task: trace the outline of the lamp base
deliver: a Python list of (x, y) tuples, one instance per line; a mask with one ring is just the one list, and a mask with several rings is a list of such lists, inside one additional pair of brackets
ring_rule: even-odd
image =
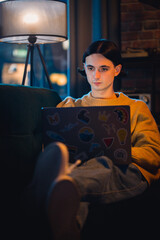
[(50, 89), (53, 89), (49, 76), (46, 66), (44, 59), (41, 52), (40, 48), (38, 44), (34, 44), (35, 40), (34, 42), (30, 42), (30, 44), (28, 44), (28, 48), (25, 64), (24, 72), (23, 76), (22, 85), (25, 85), (26, 76), (27, 72), (27, 68), (29, 57), (30, 54), (31, 73), (30, 76), (30, 85), (33, 86), (33, 58), (34, 48), (36, 45), (41, 61), (41, 62), (43, 66), (45, 73)]

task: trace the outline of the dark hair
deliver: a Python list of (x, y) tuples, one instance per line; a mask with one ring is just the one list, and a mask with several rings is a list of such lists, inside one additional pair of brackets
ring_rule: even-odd
[[(113, 42), (109, 40), (104, 39), (100, 39), (100, 40), (94, 42), (90, 45), (89, 46), (84, 53), (83, 56), (82, 62), (85, 63), (87, 57), (92, 54), (101, 54), (106, 58), (110, 60), (114, 65), (115, 66), (119, 65), (120, 63), (122, 66), (122, 59), (120, 50), (117, 45)], [(85, 70), (78, 69), (78, 71), (81, 75), (86, 77), (86, 75)], [(123, 70), (120, 71), (123, 72)]]

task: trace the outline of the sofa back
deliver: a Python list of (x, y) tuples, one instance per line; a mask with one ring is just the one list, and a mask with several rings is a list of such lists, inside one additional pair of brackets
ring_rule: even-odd
[(55, 107), (61, 100), (58, 94), (53, 90), (15, 85), (8, 85), (0, 84), (0, 146), (1, 162), (3, 167), (3, 171), (6, 181), (9, 181), (12, 185), (12, 181), (17, 185), (20, 191), (24, 186), (28, 184), (31, 179), (36, 161), (37, 158), (41, 150), (42, 144), (42, 131), (41, 108), (44, 107)]

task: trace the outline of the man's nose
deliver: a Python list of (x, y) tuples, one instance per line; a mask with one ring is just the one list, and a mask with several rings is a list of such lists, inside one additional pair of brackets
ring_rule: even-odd
[(95, 71), (95, 79), (99, 79), (100, 77), (100, 73), (98, 69), (96, 70)]

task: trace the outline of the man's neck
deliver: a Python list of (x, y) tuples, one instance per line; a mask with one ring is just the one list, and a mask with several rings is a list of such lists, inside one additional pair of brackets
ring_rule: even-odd
[(101, 91), (97, 92), (91, 91), (91, 94), (93, 98), (102, 99), (113, 99), (117, 98), (117, 97), (114, 91), (110, 93), (102, 92)]

